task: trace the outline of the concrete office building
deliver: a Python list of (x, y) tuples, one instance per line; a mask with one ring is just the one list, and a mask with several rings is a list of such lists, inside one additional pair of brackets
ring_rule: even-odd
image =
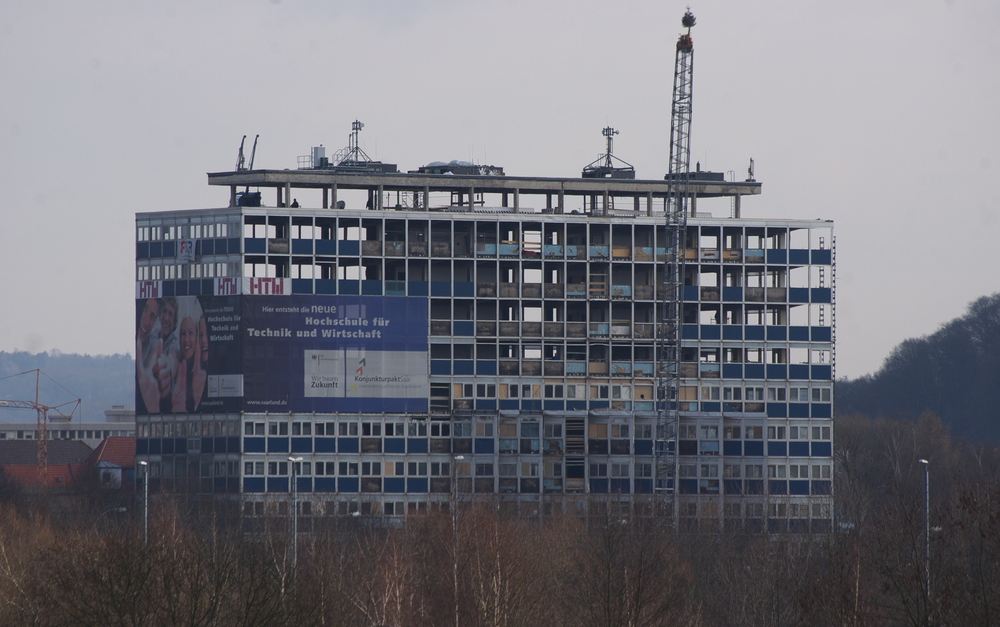
[(677, 421), (667, 425), (657, 394), (661, 374), (667, 245), (664, 205), (671, 183), (627, 177), (529, 178), (464, 164), (434, 164), (410, 173), (363, 159), (327, 159), (319, 148), (295, 170), (237, 170), (208, 175), (210, 185), (229, 187), (228, 207), (137, 214), (137, 456), (150, 464), (153, 488), (241, 498), (249, 515), (266, 513), (270, 502), (287, 504), (293, 479), (304, 514), (403, 517), (458, 500), (488, 500), (523, 516), (596, 513), (613, 506), (639, 514), (675, 516), (684, 529), (741, 526), (778, 531), (820, 531), (831, 528), (834, 349), (834, 240), (831, 221), (742, 218), (741, 198), (760, 193), (760, 183), (692, 172), (683, 267)]

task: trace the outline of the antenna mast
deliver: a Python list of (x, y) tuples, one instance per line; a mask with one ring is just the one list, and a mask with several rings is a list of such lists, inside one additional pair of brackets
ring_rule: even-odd
[[(613, 155), (613, 137), (619, 134), (618, 130), (609, 126), (602, 129), (602, 135), (606, 137), (607, 149), (606, 153), (598, 157), (598, 159), (584, 167), (582, 174), (582, 178), (612, 178), (635, 179), (635, 171), (633, 166), (627, 162)], [(615, 165), (616, 161), (622, 165)]]
[(690, 32), (695, 23), (695, 16), (688, 9), (682, 19), (682, 26), (688, 30), (677, 40), (672, 101), (669, 170), (665, 178), (671, 184), (665, 205), (666, 222), (666, 242), (664, 264), (664, 284), (661, 325), (658, 334), (658, 364), (656, 470), (655, 490), (667, 498), (676, 525), (678, 518), (677, 489), (677, 436), (679, 424), (679, 400), (681, 353), (681, 328), (683, 304), (684, 255), (687, 218), (688, 183), (690, 167), (690, 130), (692, 106), (693, 44)]
[(372, 161), (360, 147), (359, 142), (359, 132), (364, 128), (364, 124), (356, 119), (352, 124), (352, 132), (349, 138), (349, 145), (347, 157), (337, 164), (342, 165), (346, 163), (364, 163)]

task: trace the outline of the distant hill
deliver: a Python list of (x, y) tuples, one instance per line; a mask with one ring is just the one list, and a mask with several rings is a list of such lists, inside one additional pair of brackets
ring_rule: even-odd
[[(34, 354), (23, 352), (0, 352), (0, 399), (35, 401), (35, 374), (14, 376), (33, 369), (42, 370), (39, 399), (42, 404), (54, 406), (78, 397), (82, 399), (82, 413), (74, 414), (74, 420), (103, 421), (105, 411), (115, 405), (134, 407), (135, 362), (130, 355), (96, 356), (53, 352)], [(35, 420), (35, 413), (30, 410), (5, 409), (0, 409), (0, 422)]]
[(837, 415), (864, 414), (873, 417), (915, 418), (926, 409), (937, 413), (955, 434), (974, 440), (987, 439), (1000, 442), (1000, 293), (978, 299), (969, 306), (965, 315), (946, 324), (933, 334), (904, 341), (895, 348), (875, 374), (837, 382)]

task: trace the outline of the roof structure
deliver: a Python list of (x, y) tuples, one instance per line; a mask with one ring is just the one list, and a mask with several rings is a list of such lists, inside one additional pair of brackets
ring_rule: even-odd
[[(95, 450), (79, 440), (53, 440), (49, 442), (48, 480), (44, 487), (51, 489), (69, 490), (79, 487), (81, 482), (94, 468), (111, 466), (129, 469), (135, 468), (135, 438), (118, 436), (106, 438)], [(0, 445), (0, 465), (8, 478), (29, 490), (36, 490), (42, 487), (38, 474), (37, 457), (37, 440), (1, 440)]]
[[(34, 440), (0, 440), (0, 466), (31, 466), (37, 468), (38, 442)], [(93, 451), (91, 447), (78, 440), (51, 440), (48, 444), (48, 457), (50, 466), (85, 462)]]
[[(47, 473), (47, 482), (45, 487), (50, 489), (54, 488), (62, 490), (67, 490), (76, 488), (81, 480), (86, 475), (84, 463), (56, 464), (49, 463)], [(13, 466), (3, 465), (3, 471), (12, 481), (29, 490), (37, 490), (42, 486), (38, 473), (37, 464)]]
[(131, 469), (135, 467), (135, 437), (113, 436), (104, 439), (86, 461), (90, 467), (96, 467), (102, 465), (111, 465), (126, 469)]
[[(670, 192), (672, 182), (665, 180), (601, 179), (499, 176), (458, 176), (415, 173), (373, 173), (357, 174), (323, 170), (263, 170), (208, 173), (208, 185), (265, 188), (307, 188), (320, 189), (335, 186), (341, 189), (361, 189), (380, 188), (386, 191), (403, 190), (426, 187), (431, 191), (465, 191), (472, 187), (478, 192), (496, 193), (516, 190), (522, 194), (539, 194), (562, 193), (569, 196), (583, 196), (607, 190), (614, 195), (651, 195), (658, 198), (666, 197)], [(756, 195), (761, 194), (761, 183), (756, 181), (711, 181), (698, 179), (689, 182), (689, 191), (701, 197)]]

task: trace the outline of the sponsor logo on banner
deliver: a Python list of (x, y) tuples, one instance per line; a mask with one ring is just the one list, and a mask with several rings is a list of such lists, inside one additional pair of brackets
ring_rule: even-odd
[(195, 262), (195, 241), (190, 239), (183, 239), (178, 241), (177, 256), (177, 260), (180, 262)]
[(286, 295), (291, 294), (291, 282), (283, 278), (260, 278), (254, 277), (245, 279), (244, 284), (245, 294), (252, 295)]
[(162, 290), (162, 281), (142, 281), (137, 283), (136, 290), (136, 299), (160, 298), (163, 295)]

